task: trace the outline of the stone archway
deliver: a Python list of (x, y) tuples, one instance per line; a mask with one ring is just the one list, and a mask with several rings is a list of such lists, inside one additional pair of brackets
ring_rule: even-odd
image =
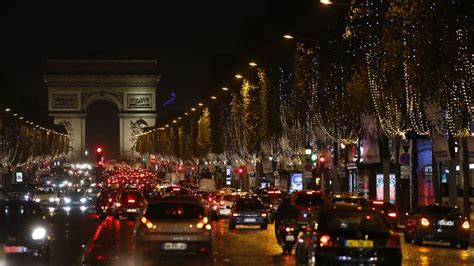
[(161, 76), (156, 74), (157, 60), (50, 60), (48, 64), (48, 73), (44, 78), (48, 88), (49, 114), (53, 117), (56, 124), (64, 124), (71, 137), (69, 159), (73, 161), (84, 159), (85, 142), (85, 129), (86, 110), (93, 103), (100, 100), (106, 100), (116, 105), (119, 111), (120, 153), (121, 160), (140, 156), (134, 149), (137, 134), (141, 133), (143, 128), (154, 126), (156, 119), (156, 86)]

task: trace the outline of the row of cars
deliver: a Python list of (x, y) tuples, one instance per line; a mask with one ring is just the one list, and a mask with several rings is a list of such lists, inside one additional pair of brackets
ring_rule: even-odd
[[(315, 210), (307, 208), (313, 217), (307, 220), (304, 227), (295, 242), (297, 265), (309, 265), (358, 264), (362, 263), (390, 265), (401, 265), (402, 259), (400, 237), (397, 231), (397, 225), (400, 221), (399, 214), (394, 206), (386, 202), (375, 200), (370, 201), (359, 195), (343, 193), (335, 193), (326, 200), (323, 192), (317, 191), (302, 191), (294, 194), (292, 198), (293, 202), (300, 210), (299, 222), (309, 215), (301, 207), (301, 202), (298, 195), (305, 194), (313, 196), (311, 201), (319, 205)], [(408, 243), (422, 244), (424, 240), (448, 242), (454, 247), (460, 246), (463, 250), (469, 248), (470, 224), (468, 218), (462, 215), (458, 207), (433, 204), (422, 206), (413, 212), (406, 214), (404, 225), (404, 240)]]

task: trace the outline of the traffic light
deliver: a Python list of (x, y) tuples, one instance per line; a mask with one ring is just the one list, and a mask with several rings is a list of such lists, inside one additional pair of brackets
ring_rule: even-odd
[(97, 147), (96, 150), (96, 161), (98, 162), (102, 162), (103, 160), (103, 148), (101, 147)]
[(239, 176), (243, 176), (244, 171), (243, 167), (239, 167), (237, 171), (238, 171)]
[(325, 158), (321, 156), (319, 160), (320, 166), (323, 167), (325, 166)]

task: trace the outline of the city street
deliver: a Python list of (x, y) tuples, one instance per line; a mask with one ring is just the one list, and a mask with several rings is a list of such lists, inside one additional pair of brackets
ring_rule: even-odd
[[(81, 265), (82, 257), (86, 258), (88, 265), (135, 265), (142, 259), (140, 254), (136, 254), (133, 241), (133, 221), (117, 220), (109, 217), (101, 223), (96, 215), (88, 214), (72, 213), (68, 215), (61, 213), (52, 219), (52, 228), (51, 257), (49, 262), (41, 264), (37, 261), (18, 259), (1, 264), (6, 265)], [(227, 220), (221, 220), (213, 223), (214, 229), (214, 248), (212, 257), (208, 259), (204, 256), (187, 255), (183, 256), (169, 256), (144, 259), (144, 265), (183, 265), (188, 262), (197, 265), (294, 265), (294, 255), (283, 255), (274, 237), (273, 225), (269, 225), (267, 230), (256, 229), (249, 227), (229, 231)], [(471, 265), (474, 260), (474, 246), (472, 242), (469, 250), (454, 249), (442, 244), (427, 242), (422, 246), (418, 246), (411, 244), (403, 244), (403, 265)]]

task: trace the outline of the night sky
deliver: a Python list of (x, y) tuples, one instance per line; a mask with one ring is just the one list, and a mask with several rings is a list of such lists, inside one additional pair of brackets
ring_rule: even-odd
[[(278, 56), (282, 45), (281, 34), (291, 32), (313, 38), (325, 39), (331, 23), (344, 17), (342, 8), (321, 7), (316, 0), (300, 0), (186, 1), (159, 1), (153, 4), (130, 1), (126, 3), (119, 1), (3, 1), (0, 13), (0, 31), (2, 35), (0, 43), (0, 95), (4, 102), (13, 99), (25, 115), (42, 116), (34, 119), (47, 119), (47, 90), (42, 78), (46, 71), (46, 60), (51, 59), (97, 59), (118, 58), (139, 59), (146, 58), (158, 60), (158, 72), (162, 77), (157, 89), (158, 93), (157, 107), (159, 119), (165, 120), (180, 114), (200, 99), (204, 99), (232, 80), (232, 73), (245, 65), (252, 59), (260, 59), (264, 54)], [(172, 91), (177, 93), (177, 100), (166, 107), (161, 107)]]

